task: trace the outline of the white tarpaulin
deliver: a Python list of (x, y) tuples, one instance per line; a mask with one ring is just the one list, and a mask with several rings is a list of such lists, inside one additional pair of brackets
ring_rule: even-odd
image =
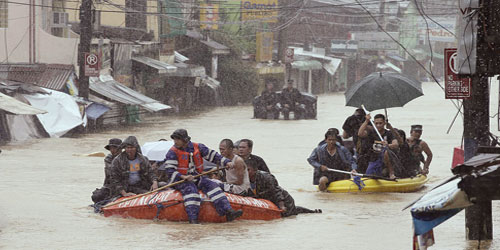
[(27, 115), (42, 114), (47, 112), (44, 110), (35, 108), (29, 105), (17, 100), (14, 98), (4, 94), (0, 92), (0, 110), (4, 110), (17, 115)]
[(37, 115), (40, 122), (51, 137), (60, 137), (72, 129), (85, 123), (86, 123), (86, 119), (82, 118), (78, 104), (75, 101), (73, 97), (65, 93), (48, 89), (44, 89), (51, 94), (45, 94), (23, 95), (30, 103), (34, 107), (48, 111), (49, 113)]

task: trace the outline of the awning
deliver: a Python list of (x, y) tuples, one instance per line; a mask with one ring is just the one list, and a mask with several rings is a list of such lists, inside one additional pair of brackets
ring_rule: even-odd
[(0, 92), (0, 110), (4, 110), (13, 114), (22, 115), (31, 115), (42, 114), (47, 113), (47, 111), (33, 107), (29, 105), (17, 100), (14, 98), (4, 94)]
[(189, 60), (189, 58), (183, 55), (176, 51), (174, 51), (175, 62), (184, 62)]
[(170, 109), (171, 107), (167, 105), (161, 103), (153, 99), (131, 89), (123, 85), (116, 81), (110, 76), (102, 76), (98, 78), (92, 76), (89, 81), (89, 86), (91, 90), (101, 95), (118, 102), (125, 104), (134, 105), (138, 105), (142, 107), (151, 112), (156, 112), (161, 110)]
[(134, 57), (133, 56), (132, 61), (143, 64), (154, 69), (158, 71), (159, 74), (163, 74), (172, 73), (176, 71), (177, 69), (176, 67), (170, 64), (157, 60), (147, 57), (141, 56), (137, 56), (139, 57)]
[(259, 63), (256, 67), (258, 75), (259, 74), (281, 74), (285, 72), (285, 68), (284, 65), (269, 66), (260, 64)]
[(295, 61), (291, 63), (292, 68), (298, 69), (301, 70), (315, 70), (322, 69), (323, 67), (321, 63), (321, 62), (314, 60), (306, 60), (302, 61)]
[(338, 68), (342, 60), (337, 58), (332, 58), (328, 63), (324, 63), (323, 66), (323, 67), (329, 74), (333, 76)]
[(393, 54), (390, 54), (386, 56), (388, 57), (399, 62), (403, 62), (407, 61), (406, 59), (398, 55)]
[(205, 69), (203, 66), (191, 64), (181, 63), (174, 63), (175, 67), (177, 67), (177, 71), (172, 73), (167, 74), (167, 76), (180, 77), (204, 77), (206, 74)]
[(198, 40), (201, 43), (205, 45), (211, 50), (212, 54), (216, 55), (223, 54), (228, 54), (230, 53), (230, 49), (228, 47), (213, 40), (204, 40), (203, 35), (197, 31), (191, 30), (187, 30), (186, 35), (187, 36), (194, 39)]

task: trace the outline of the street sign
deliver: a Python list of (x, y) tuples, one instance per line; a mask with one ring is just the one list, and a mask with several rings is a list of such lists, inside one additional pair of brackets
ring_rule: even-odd
[(445, 52), (444, 60), (445, 68), (445, 99), (464, 99), (470, 97), (471, 89), (471, 78), (459, 78), (458, 76), (459, 62), (458, 57), (457, 48), (445, 48), (444, 52)]
[(99, 61), (99, 57), (97, 54), (93, 53), (85, 53), (85, 61), (84, 72), (85, 76), (92, 77), (99, 77), (99, 72), (100, 70), (99, 65), (100, 65)]
[(285, 62), (283, 63), (292, 63), (294, 60), (294, 49), (292, 48), (287, 48), (285, 51), (285, 60), (284, 58)]
[(399, 33), (395, 32), (356, 32), (352, 33), (352, 37), (358, 42), (357, 48), (361, 50), (399, 50), (399, 45), (392, 40), (388, 34), (390, 34), (394, 39), (399, 40)]

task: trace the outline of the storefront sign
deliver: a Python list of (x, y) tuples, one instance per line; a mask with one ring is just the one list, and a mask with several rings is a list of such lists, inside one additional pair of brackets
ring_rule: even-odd
[(256, 39), (256, 61), (259, 62), (263, 62), (272, 61), (273, 39), (273, 32), (257, 32)]
[(464, 99), (470, 97), (471, 87), (471, 82), (470, 78), (459, 78), (457, 74), (458, 74), (458, 67), (459, 69), (457, 54), (457, 48), (445, 48), (444, 65), (445, 63), (445, 99)]
[(241, 3), (241, 16), (243, 21), (250, 20), (260, 20), (263, 22), (277, 22), (278, 10), (278, 0), (243, 0)]
[(217, 4), (201, 4), (200, 7), (200, 29), (205, 30), (216, 30), (218, 29), (218, 25), (217, 23), (219, 19), (219, 5)]

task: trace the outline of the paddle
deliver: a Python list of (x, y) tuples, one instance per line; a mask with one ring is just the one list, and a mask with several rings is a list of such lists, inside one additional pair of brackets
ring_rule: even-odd
[[(374, 130), (377, 134), (381, 140), (381, 141), (385, 141), (384, 140), (379, 131), (377, 130), (375, 125), (373, 121), (370, 118), (370, 122), (374, 129)], [(362, 107), (366, 114), (370, 114), (370, 112), (366, 109), (364, 105), (361, 105), (361, 107)]]
[(328, 168), (327, 171), (341, 173), (346, 174), (363, 177), (368, 178), (376, 179), (380, 179), (389, 181), (393, 181), (397, 182), (397, 180), (395, 179), (391, 179), (386, 177), (374, 175), (368, 174), (353, 173), (351, 172), (341, 170), (333, 169)]
[[(187, 180), (179, 180), (181, 181), (174, 182), (170, 184), (156, 189), (145, 193), (126, 198), (122, 200), (116, 201), (105, 205), (103, 208), (109, 207), (117, 204), (140, 197), (153, 193), (157, 192), (161, 190), (166, 189), (171, 187), (182, 183), (186, 181)], [(202, 176), (221, 170), (223, 169), (219, 168), (215, 168), (208, 171), (194, 176), (195, 179)]]

